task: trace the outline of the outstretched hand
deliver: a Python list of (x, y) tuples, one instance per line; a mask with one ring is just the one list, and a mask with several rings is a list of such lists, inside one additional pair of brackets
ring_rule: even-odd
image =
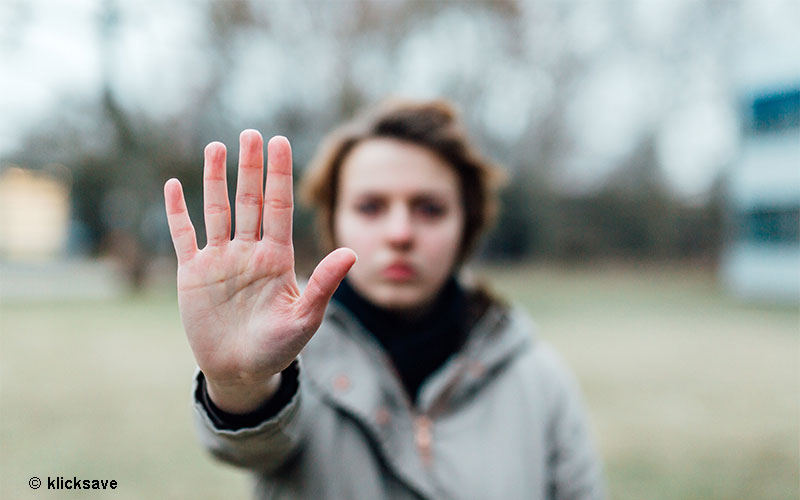
[(205, 147), (204, 180), (204, 210), (207, 238), (206, 248), (198, 249), (194, 227), (189, 217), (181, 185), (176, 178), (165, 183), (166, 209), (170, 231), (178, 260), (178, 301), (183, 325), (198, 365), (204, 374), (211, 399), (224, 411), (241, 413), (253, 410), (274, 392), (280, 372), (292, 362), (319, 327), (327, 304), (339, 284), (357, 259), (352, 249), (340, 248), (330, 253), (318, 264), (301, 295), (296, 279), (292, 238), (292, 158), (290, 144), (285, 137), (275, 136), (268, 143), (266, 189), (262, 194), (263, 156), (263, 139), (256, 130), (244, 130), (240, 136), (240, 152), (235, 207), (235, 236), (230, 239), (231, 217), (226, 178), (226, 149), (222, 143), (214, 142)]

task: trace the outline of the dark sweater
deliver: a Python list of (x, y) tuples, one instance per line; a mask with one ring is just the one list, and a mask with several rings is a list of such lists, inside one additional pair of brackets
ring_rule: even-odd
[(439, 295), (426, 314), (414, 319), (408, 319), (403, 316), (381, 308), (370, 302), (358, 293), (345, 279), (334, 294), (333, 299), (350, 311), (381, 345), (387, 353), (392, 361), (411, 400), (416, 401), (420, 387), (426, 378), (443, 365), (450, 356), (457, 352), (462, 345), (466, 330), (467, 312), (467, 298), (465, 292), (455, 279), (451, 278), (445, 285)]

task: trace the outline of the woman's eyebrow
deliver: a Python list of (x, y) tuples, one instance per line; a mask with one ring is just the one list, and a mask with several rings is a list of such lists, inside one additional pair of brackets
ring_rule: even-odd
[(354, 197), (355, 199), (374, 198), (386, 198), (386, 193), (378, 191), (372, 190), (357, 192)]
[(425, 191), (416, 193), (410, 198), (413, 200), (433, 200), (448, 201), (451, 197), (449, 192), (445, 191)]
[[(449, 196), (449, 192), (445, 190), (425, 189), (423, 190), (417, 190), (402, 194), (411, 198), (421, 198), (426, 197), (430, 198), (434, 197), (439, 198), (446, 198)], [(354, 196), (361, 197), (366, 197), (370, 196), (375, 197), (390, 197), (397, 194), (395, 190), (388, 188), (384, 190), (372, 188), (367, 188), (362, 191), (357, 191)]]

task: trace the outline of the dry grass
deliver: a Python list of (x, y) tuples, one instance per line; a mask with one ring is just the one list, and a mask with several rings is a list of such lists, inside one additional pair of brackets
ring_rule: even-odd
[(570, 270), (536, 267), (521, 269), (493, 269), (489, 274), (535, 316), (542, 336), (557, 347), (581, 380), (609, 477), (610, 488), (613, 498), (646, 499), (800, 499), (800, 460), (798, 456), (800, 317), (797, 308), (760, 308), (738, 304), (720, 293), (712, 274), (677, 268), (637, 269), (611, 266)]
[[(584, 389), (613, 497), (621, 499), (792, 499), (800, 497), (798, 482), (798, 367), (800, 315), (796, 309), (767, 309), (739, 305), (720, 294), (711, 276), (681, 269), (612, 267), (565, 270), (547, 267), (488, 268), (499, 289), (529, 309), (540, 327), (540, 336), (555, 345), (578, 375)], [(4, 304), (0, 310), (0, 498), (39, 498), (46, 493), (28, 489), (28, 477), (66, 476), (117, 479), (120, 488), (108, 494), (91, 494), (92, 498), (248, 498), (249, 489), (244, 474), (212, 462), (196, 444), (190, 424), (188, 388), (194, 362), (181, 330), (174, 298), (153, 293), (145, 297), (111, 302)]]

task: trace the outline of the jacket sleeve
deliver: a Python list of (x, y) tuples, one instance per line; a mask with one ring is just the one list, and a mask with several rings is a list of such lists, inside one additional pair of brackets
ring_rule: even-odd
[(550, 476), (549, 497), (558, 500), (600, 500), (606, 497), (601, 463), (593, 444), (589, 424), (577, 382), (569, 370), (552, 349), (545, 347), (546, 357), (551, 369), (552, 404), (549, 419), (549, 442), (548, 457)]
[[(302, 390), (299, 384), (295, 386), (294, 392), (282, 408), (278, 408), (266, 419), (246, 427), (232, 428), (221, 424), (218, 417), (209, 410), (202, 397), (199, 385), (202, 380), (202, 373), (198, 370), (194, 377), (193, 398), (193, 412), (196, 429), (201, 443), (213, 456), (232, 465), (267, 472), (274, 471), (287, 461), (299, 448), (301, 434), (299, 413), (302, 402)], [(297, 360), (289, 369), (295, 370), (299, 380), (299, 364)]]

